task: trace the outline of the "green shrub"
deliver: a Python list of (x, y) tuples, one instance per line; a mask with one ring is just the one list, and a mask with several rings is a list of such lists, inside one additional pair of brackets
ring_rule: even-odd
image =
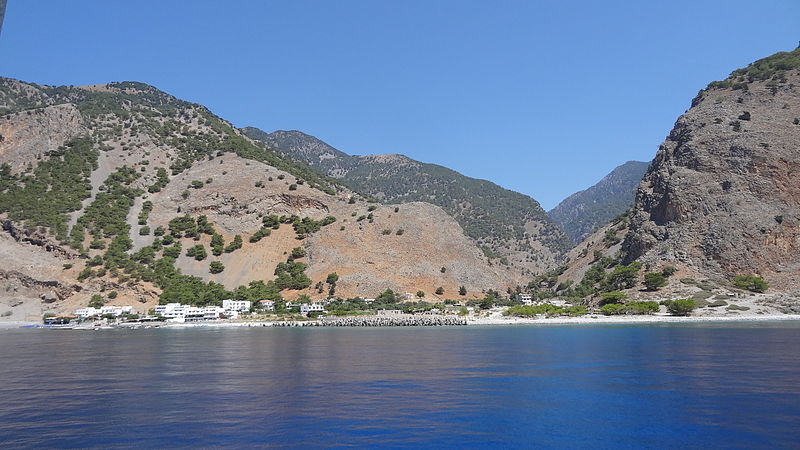
[(762, 278), (754, 276), (736, 276), (733, 280), (734, 285), (738, 288), (748, 290), (752, 292), (764, 292), (770, 287)]
[(224, 264), (218, 261), (213, 261), (212, 263), (211, 261), (209, 268), (209, 272), (212, 274), (216, 274), (220, 273), (224, 271)]
[(672, 276), (673, 274), (677, 272), (676, 268), (672, 266), (665, 266), (662, 270), (661, 274), (665, 277), (668, 278)]
[(645, 274), (644, 279), (644, 284), (648, 291), (655, 291), (659, 288), (665, 286), (667, 283), (666, 277), (662, 273), (650, 272)]
[(728, 306), (727, 305), (726, 310), (731, 311), (747, 311), (751, 308), (748, 307), (732, 304)]
[(242, 238), (239, 234), (235, 235), (233, 240), (229, 245), (224, 248), (224, 252), (226, 253), (230, 253), (236, 250), (241, 248), (243, 244)]
[(186, 255), (193, 258), (199, 262), (207, 257), (207, 253), (204, 246), (200, 244), (194, 246), (187, 249)]
[(601, 298), (600, 303), (601, 305), (610, 304), (614, 304), (619, 303), (627, 298), (627, 295), (621, 292), (617, 291), (613, 291), (611, 292), (606, 292), (601, 294)]
[(690, 298), (685, 299), (680, 299), (671, 301), (667, 306), (668, 312), (673, 315), (683, 316), (687, 316), (691, 314), (694, 309), (696, 308), (696, 304), (694, 300)]

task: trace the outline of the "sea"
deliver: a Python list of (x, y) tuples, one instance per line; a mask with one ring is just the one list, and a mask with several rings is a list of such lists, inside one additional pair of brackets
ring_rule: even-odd
[(775, 321), (754, 323), (613, 325), (493, 326), (369, 328), (185, 328), (87, 331), (40, 329), (0, 329), (0, 448), (58, 447), (65, 448), (299, 447), (486, 448), (800, 448), (800, 323)]

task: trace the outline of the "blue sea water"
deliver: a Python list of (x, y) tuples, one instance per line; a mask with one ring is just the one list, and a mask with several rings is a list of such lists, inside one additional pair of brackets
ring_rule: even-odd
[(455, 327), (451, 328), (217, 328), (79, 331), (51, 330), (0, 330), (0, 447), (248, 447), (271, 446), (439, 447), (696, 448), (800, 448), (800, 323), (776, 323), (696, 325)]

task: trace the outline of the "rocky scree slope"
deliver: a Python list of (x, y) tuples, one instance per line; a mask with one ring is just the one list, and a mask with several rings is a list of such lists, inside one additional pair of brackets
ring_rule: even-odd
[(296, 131), (277, 131), (269, 134), (257, 128), (249, 127), (241, 130), (248, 136), (261, 141), (285, 155), (313, 166), (326, 175), (337, 179), (357, 192), (387, 204), (415, 201), (423, 201), (440, 206), (460, 224), (466, 234), (472, 238), (484, 249), (487, 256), (495, 261), (524, 269), (530, 273), (547, 270), (559, 264), (565, 253), (571, 246), (569, 239), (550, 219), (535, 200), (525, 195), (505, 189), (489, 181), (470, 178), (450, 169), (438, 165), (423, 163), (398, 154), (361, 156), (349, 155), (312, 136)]
[(636, 190), (649, 164), (645, 162), (635, 161), (629, 161), (617, 167), (596, 184), (584, 190), (575, 193), (569, 196), (548, 212), (549, 217), (577, 244), (581, 242), (594, 231), (616, 217), (623, 213), (632, 206)]
[(519, 282), (521, 271), (492, 263), (441, 208), (425, 203), (384, 206), (360, 201), (352, 191), (301, 162), (291, 160), (250, 139), (200, 105), (184, 102), (145, 84), (129, 82), (80, 87), (43, 86), (2, 78), (0, 84), (0, 220), (3, 227), (0, 251), (10, 261), (0, 274), (0, 318), (16, 320), (36, 320), (45, 312), (68, 312), (98, 297), (103, 304), (135, 304), (141, 312), (160, 301), (179, 301), (198, 304), (217, 303), (223, 298), (292, 298), (304, 292), (319, 298), (328, 294), (314, 288), (332, 272), (341, 270), (336, 295), (373, 296), (387, 287), (399, 291), (444, 288), (445, 294), (456, 298), (459, 286), (465, 286), (471, 298), (484, 289), (499, 290)]
[(624, 262), (639, 260), (647, 263), (670, 262), (680, 263), (713, 277), (728, 279), (737, 275), (761, 275), (779, 290), (796, 292), (800, 286), (800, 48), (791, 52), (778, 53), (735, 71), (725, 80), (712, 83), (695, 98), (690, 109), (680, 117), (656, 156), (638, 189), (628, 232), (622, 247)]

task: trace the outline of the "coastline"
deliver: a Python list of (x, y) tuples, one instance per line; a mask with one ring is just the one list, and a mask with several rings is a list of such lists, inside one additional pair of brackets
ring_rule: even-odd
[(622, 325), (631, 324), (697, 323), (728, 322), (758, 322), (791, 321), (800, 320), (800, 315), (790, 315), (786, 314), (776, 315), (757, 315), (753, 314), (743, 315), (713, 315), (691, 316), (651, 315), (609, 316), (591, 314), (578, 317), (525, 318), (515, 317), (491, 317), (472, 319), (468, 321), (468, 325), (551, 325), (573, 324), (577, 325), (596, 324)]
[[(649, 315), (614, 316), (590, 315), (575, 317), (530, 318), (512, 317), (502, 316), (498, 314), (487, 317), (473, 318), (467, 318), (466, 326), (509, 326), (564, 325), (643, 325), (662, 324), (760, 322), (800, 321), (800, 315), (782, 314), (758, 315), (754, 314), (742, 315), (713, 315), (691, 316)], [(237, 320), (235, 321), (213, 321), (190, 323), (161, 323), (154, 327), (131, 323), (103, 327), (102, 329), (176, 328), (195, 328), (202, 327), (225, 328), (252, 327), (278, 327), (278, 321)], [(47, 327), (38, 322), (14, 321), (0, 322), (0, 330), (27, 328), (35, 329), (44, 328), (90, 330), (100, 328), (91, 326), (81, 327)], [(297, 321), (297, 328), (314, 327), (314, 321)]]

